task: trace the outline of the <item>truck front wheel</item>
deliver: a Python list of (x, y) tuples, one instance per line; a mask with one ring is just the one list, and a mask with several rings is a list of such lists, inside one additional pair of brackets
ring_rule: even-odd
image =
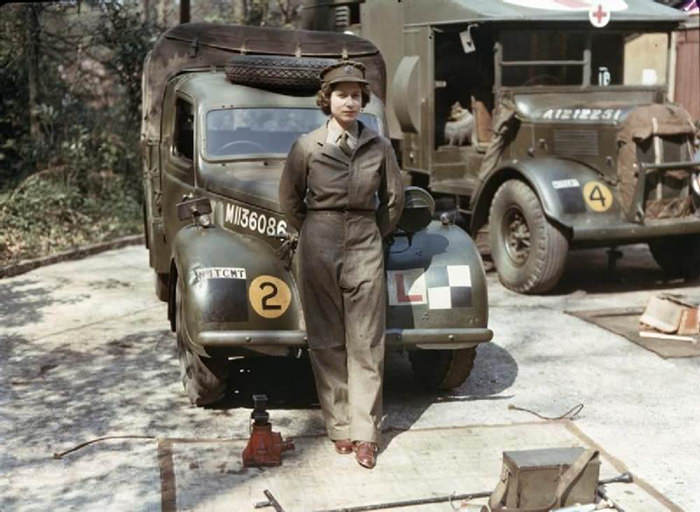
[(651, 253), (654, 259), (668, 277), (675, 278), (681, 277), (687, 280), (697, 279), (700, 275), (700, 235), (685, 235), (683, 236), (671, 236), (649, 241), (648, 245)]
[(227, 379), (227, 359), (221, 358), (202, 358), (193, 352), (189, 347), (187, 338), (188, 334), (184, 328), (184, 314), (182, 300), (182, 285), (181, 278), (178, 278), (176, 293), (176, 329), (177, 351), (180, 369), (180, 375), (185, 390), (192, 404), (199, 406), (211, 404), (223, 398), (225, 391)]
[(167, 302), (169, 298), (169, 277), (170, 277), (168, 273), (161, 273), (155, 272), (155, 289), (157, 298), (163, 302)]
[(473, 367), (476, 354), (476, 348), (445, 350), (417, 350), (409, 352), (409, 357), (413, 371), (416, 377), (428, 390), (446, 390), (460, 386), (469, 376)]
[(542, 293), (551, 290), (557, 283), (563, 274), (568, 248), (568, 241), (564, 234), (546, 218), (537, 195), (527, 184), (518, 180), (509, 180), (502, 184), (495, 194), (490, 208), (489, 227), (489, 239), (492, 257), (501, 281), (506, 287), (520, 293)]

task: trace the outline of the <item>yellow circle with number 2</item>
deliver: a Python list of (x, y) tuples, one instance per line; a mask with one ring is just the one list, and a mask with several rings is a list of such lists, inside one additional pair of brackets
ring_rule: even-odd
[(596, 212), (605, 212), (612, 206), (613, 198), (611, 190), (604, 184), (598, 181), (590, 181), (584, 185), (582, 192), (585, 201), (589, 208)]
[(251, 282), (248, 293), (250, 304), (257, 314), (267, 319), (277, 318), (284, 314), (290, 305), (291, 299), (291, 292), (289, 286), (283, 281), (277, 277), (266, 275), (260, 275)]

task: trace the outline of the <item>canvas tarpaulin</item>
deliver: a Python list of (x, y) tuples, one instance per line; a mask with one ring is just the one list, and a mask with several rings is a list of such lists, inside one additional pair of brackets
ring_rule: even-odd
[(281, 55), (285, 56), (348, 59), (360, 61), (365, 65), (372, 92), (384, 102), (385, 92), (386, 72), (382, 56), (372, 43), (352, 35), (338, 33), (258, 27), (239, 26), (213, 23), (189, 23), (177, 26), (169, 30), (160, 37), (145, 61), (142, 84), (143, 102), (142, 141), (155, 141), (159, 139), (162, 97), (168, 80), (186, 70), (203, 70), (213, 67), (224, 67), (234, 54)]
[[(687, 112), (681, 106), (670, 104), (654, 104), (637, 107), (628, 115), (620, 126), (617, 135), (618, 157), (618, 176), (623, 207), (629, 218), (635, 218), (637, 205), (635, 194), (638, 180), (644, 175), (640, 165), (640, 148), (651, 143), (653, 137), (658, 137), (663, 141), (678, 144), (689, 144), (695, 129)], [(663, 218), (684, 216), (689, 214), (691, 209), (691, 200), (688, 194), (681, 193), (668, 197), (658, 197), (650, 193), (643, 206), (646, 218)], [(676, 170), (665, 173), (668, 180), (681, 184), (688, 181), (689, 172), (684, 170)]]

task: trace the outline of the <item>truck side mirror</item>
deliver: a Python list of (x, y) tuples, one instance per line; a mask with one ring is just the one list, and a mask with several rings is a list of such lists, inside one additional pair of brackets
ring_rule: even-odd
[(428, 226), (435, 211), (435, 202), (431, 195), (425, 190), (419, 187), (413, 186), (407, 186), (404, 192), (405, 200), (403, 212), (398, 222), (398, 227), (409, 234), (415, 233)]
[(206, 215), (212, 213), (212, 208), (209, 199), (205, 197), (190, 199), (179, 203), (176, 205), (178, 218), (181, 222), (192, 218), (196, 218), (202, 215)]

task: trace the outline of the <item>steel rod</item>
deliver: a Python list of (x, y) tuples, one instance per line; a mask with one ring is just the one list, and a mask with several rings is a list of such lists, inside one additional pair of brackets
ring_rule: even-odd
[(285, 512), (284, 508), (280, 504), (275, 498), (269, 490), (265, 489), (263, 492), (268, 499), (268, 501), (264, 502), (260, 502), (256, 503), (254, 507), (257, 509), (262, 508), (269, 507), (273, 507), (276, 512)]
[(382, 503), (369, 505), (346, 507), (341, 508), (320, 510), (315, 512), (362, 512), (393, 508), (445, 502), (449, 501), (489, 497), (492, 492), (478, 492), (480, 493), (457, 494), (410, 500)]
[(681, 162), (659, 163), (641, 163), (642, 168), (645, 170), (669, 170), (684, 169), (688, 169), (696, 167), (700, 167), (700, 161), (690, 161), (686, 162)]

